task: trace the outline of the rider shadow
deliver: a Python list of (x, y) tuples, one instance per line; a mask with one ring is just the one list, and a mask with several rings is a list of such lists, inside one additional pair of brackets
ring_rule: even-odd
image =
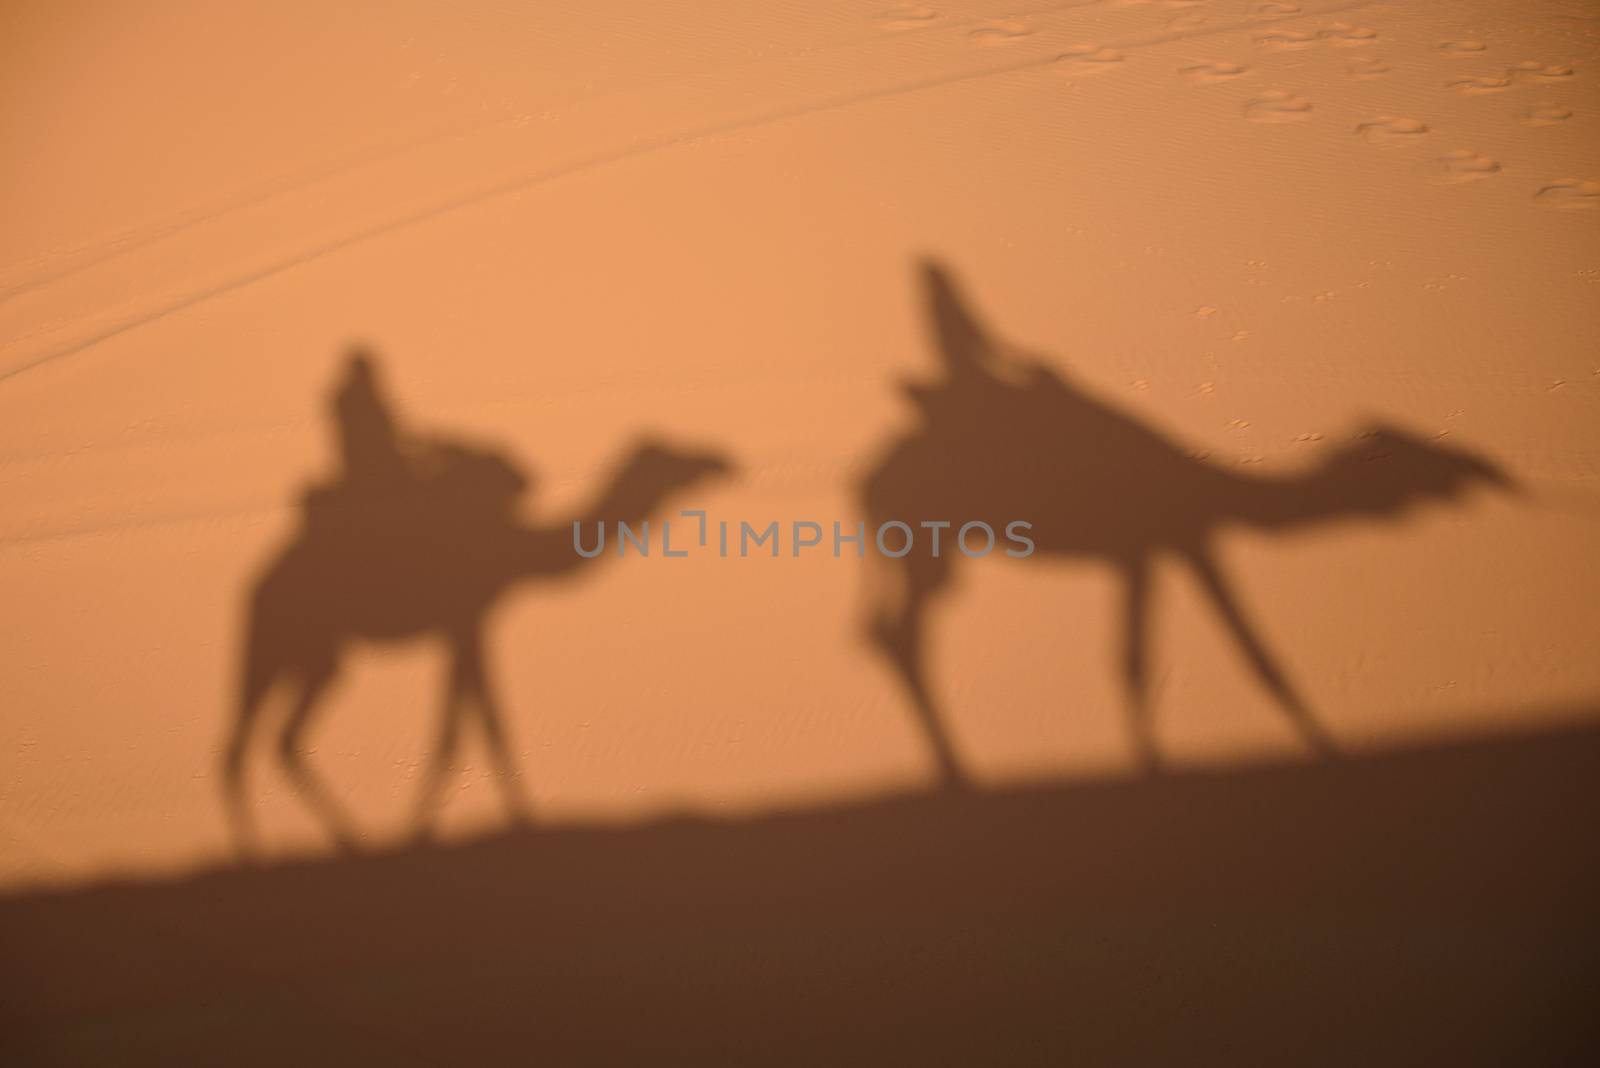
[[(1215, 556), (1219, 533), (1234, 525), (1277, 534), (1347, 520), (1398, 522), (1417, 504), (1457, 500), (1476, 483), (1514, 492), (1513, 481), (1487, 459), (1378, 423), (1304, 472), (1250, 476), (1198, 457), (1160, 431), (1102, 402), (1038, 359), (1008, 346), (979, 324), (948, 272), (931, 261), (921, 267), (926, 310), (944, 373), (941, 381), (903, 385), (921, 415), (919, 426), (887, 446), (855, 489), (872, 529), (885, 522), (984, 521), (997, 533), (1016, 520), (1030, 522), (1035, 556), (1103, 560), (1119, 575), (1122, 588), (1120, 672), (1133, 744), (1147, 771), (1160, 766), (1148, 692), (1153, 564), (1165, 555), (1185, 563), (1251, 670), (1311, 749), (1324, 756), (1336, 752), (1333, 740), (1258, 631)], [(911, 551), (899, 559), (870, 554), (868, 640), (889, 662), (911, 702), (945, 786), (960, 786), (967, 779), (930, 680), (927, 635), (931, 608), (951, 586), (962, 555), (951, 547), (951, 529), (937, 556), (927, 532), (919, 528)]]
[(298, 529), (258, 576), (247, 597), (245, 639), (234, 718), (223, 755), (224, 800), (240, 852), (253, 852), (256, 836), (244, 775), (274, 690), (288, 691), (288, 710), (277, 727), (276, 758), (317, 817), (341, 846), (353, 849), (358, 837), (354, 822), (306, 758), (305, 741), (353, 645), (431, 638), (443, 643), (450, 657), (436, 737), (422, 779), (412, 825), (419, 838), (430, 834), (467, 726), (475, 725), (482, 735), (511, 820), (525, 822), (529, 809), (487, 661), (486, 632), (491, 612), (505, 595), (524, 583), (565, 579), (608, 557), (579, 555), (573, 546), (572, 522), (636, 522), (658, 511), (670, 496), (733, 470), (729, 460), (715, 453), (682, 451), (647, 439), (636, 442), (586, 509), (560, 522), (529, 525), (520, 516), (533, 479), (515, 459), (484, 445), (403, 429), (385, 397), (374, 358), (359, 350), (350, 354), (329, 401), (341, 459), (337, 476), (302, 493)]

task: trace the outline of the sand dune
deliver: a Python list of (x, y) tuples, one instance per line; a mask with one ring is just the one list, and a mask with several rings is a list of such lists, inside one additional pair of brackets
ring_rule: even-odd
[[(860, 984), (912, 982), (887, 1008), (919, 1017), (919, 989), (944, 1013), (907, 1048), (960, 1051), (949, 1006), (1017, 979), (1042, 1000), (1015, 1007), (1018, 1032), (1038, 1036), (1052, 981), (1097, 1005), (1091, 1037), (1050, 1050), (1181, 1049), (1181, 1036), (1115, 1016), (1141, 991), (1167, 1007), (1235, 975), (1233, 1008), (1266, 997), (1289, 1021), (1383, 977), (1382, 941), (1438, 895), (1533, 863), (1530, 909), (1593, 875), (1583, 848), (1522, 856), (1508, 827), (1462, 816), (1453, 853), (1407, 889), (1383, 876), (1399, 853), (1354, 851), (1349, 873), (1302, 850), (1282, 913), (1257, 898), (1265, 943), (1322, 960), (1320, 871), (1363, 900), (1364, 947), (1326, 975), (1221, 964), (1195, 929), (1100, 990), (1034, 943), (1094, 955), (1067, 867), (1048, 871), (1061, 911), (1006, 880), (1033, 877), (1017, 854), (979, 840), (1037, 803), (1040, 835), (1120, 833), (1129, 812), (1179, 813), (1193, 789), (1204, 820), (1267, 819), (1207, 798), (1235, 774), (1256, 805), (1284, 804), (1339, 836), (1357, 831), (1311, 795), (1324, 787), (1354, 806), (1370, 773), (1398, 808), (1420, 799), (1438, 748), (1454, 746), (1509, 812), (1552, 814), (1557, 784), (1494, 776), (1497, 749), (1587, 752), (1600, 682), (1600, 361), (1600, 9), (1590, 0), (1263, 3), (1258, 0), (473, 2), (110, 5), (75, 1), (0, 11), (0, 514), (0, 911), (14, 930), (52, 909), (88, 930), (188, 909), (213, 888), (243, 908), (291, 886), (279, 933), (323, 891), (338, 897), (404, 874), (417, 894), (373, 930), (422, 923), (426, 895), (509, 868), (520, 891), (552, 840), (594, 865), (529, 920), (528, 938), (623, 908), (605, 873), (673, 884), (692, 875), (657, 854), (702, 837), (719, 872), (796, 853), (855, 864), (871, 840), (950, 833), (997, 872), (950, 905), (971, 924), (1016, 899), (1032, 910), (994, 931), (1004, 963), (957, 978), (997, 943), (948, 944), (914, 981), (917, 938), (864, 943)], [(144, 1013), (135, 974), (42, 932), (5, 987), (57, 967), (106, 978), (24, 1008), (33, 1051), (69, 1051), (78, 1019), (159, 1048), (161, 1028), (190, 1029), (207, 1056), (269, 1026), (244, 992), (210, 1017), (190, 999), (199, 965), (151, 966), (165, 1010)], [(1506, 922), (1483, 937), (1485, 965), (1433, 1003), (1513, 1045), (1529, 1011), (1493, 968), (1522, 960), (1553, 999), (1589, 936)], [(749, 922), (789, 964), (694, 956), (692, 991), (733, 998), (738, 974), (788, 975), (729, 1013), (751, 1043), (854, 1017), (842, 1001), (777, 1022), (829, 968), (760, 909)], [(1166, 906), (1145, 877), (1203, 890), (1183, 839), (1161, 831), (1139, 876), (1085, 885), (1126, 949)], [(999, 546), (980, 559), (831, 550), (833, 531), (891, 522), (991, 525)], [(835, 886), (796, 929), (823, 955), (894, 909)], [(578, 562), (555, 537), (573, 520), (650, 522), (654, 552)], [(1424, 923), (1393, 991), (1476, 943)], [(680, 960), (690, 912), (630, 919), (627, 938)], [(577, 933), (527, 990), (560, 1003), (559, 975), (586, 975)], [(671, 1024), (687, 1003), (612, 990), (611, 1012)], [(721, 525), (781, 530), (779, 552), (718, 553)], [(358, 1002), (369, 962), (354, 948), (327, 980)], [(432, 999), (425, 964), (383, 991), (372, 1002)], [(1167, 960), (1206, 961), (1199, 978), (1162, 988)], [(301, 944), (262, 974), (319, 969)], [(906, 853), (895, 894), (939, 866)], [(353, 351), (376, 383), (351, 408)], [(256, 938), (217, 913), (203, 938)], [(1418, 1050), (1444, 1051), (1445, 1032), (1418, 1023)], [(1225, 833), (1236, 861), (1255, 826), (1248, 820)], [(144, 889), (83, 891), (109, 879), (152, 880)], [(1007, 556), (1015, 520), (1037, 551)], [(1345, 1052), (1386, 1027), (1366, 1014)], [(484, 992), (482, 1049), (501, 1017)], [(1248, 1047), (1283, 1055), (1288, 1029)], [(262, 867), (229, 875), (243, 843)], [(794, 1050), (843, 1048), (815, 1033)], [(1550, 834), (1583, 836), (1569, 812)]]
[(18, 977), (1, 985), (8, 1046), (29, 1063), (343, 1062), (376, 1056), (404, 1063), (822, 1063), (1464, 1063), (1580, 1063), (1592, 1030), (1586, 988), (1593, 983), (1597, 857), (1591, 826), (1600, 738), (1589, 729), (1415, 750), (1316, 768), (1262, 766), (1136, 783), (1029, 784), (982, 794), (905, 794), (742, 822), (679, 817), (618, 829), (582, 827), (493, 835), (457, 845), (92, 888), (0, 900), (0, 926)]

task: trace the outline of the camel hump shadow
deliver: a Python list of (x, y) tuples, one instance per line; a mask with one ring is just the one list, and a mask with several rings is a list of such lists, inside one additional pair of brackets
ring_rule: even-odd
[[(919, 267), (925, 314), (942, 375), (900, 385), (920, 416), (912, 429), (889, 442), (856, 485), (856, 501), (870, 522), (981, 521), (1000, 531), (1013, 521), (1027, 521), (1037, 557), (1104, 561), (1119, 575), (1122, 592), (1118, 665), (1130, 733), (1138, 760), (1150, 771), (1161, 765), (1150, 700), (1149, 642), (1155, 561), (1170, 555), (1186, 565), (1246, 663), (1310, 749), (1331, 756), (1337, 746), (1261, 636), (1216, 557), (1217, 536), (1231, 526), (1281, 533), (1347, 520), (1398, 521), (1426, 502), (1452, 502), (1479, 484), (1514, 493), (1515, 483), (1491, 461), (1468, 452), (1377, 422), (1303, 472), (1250, 476), (1205, 459), (1161, 431), (1099, 399), (1041, 358), (1009, 345), (984, 326), (949, 270), (931, 260)], [(904, 689), (943, 784), (957, 787), (968, 780), (932, 685), (927, 639), (932, 610), (954, 582), (963, 556), (951, 551), (936, 553), (927, 538), (902, 557), (872, 556), (866, 576), (867, 637)]]
[(587, 506), (561, 522), (537, 523), (522, 518), (537, 481), (531, 471), (500, 447), (452, 436), (418, 432), (404, 425), (386, 395), (376, 357), (359, 348), (348, 355), (327, 401), (339, 458), (336, 473), (299, 493), (299, 525), (248, 587), (236, 699), (221, 760), (224, 803), (237, 847), (248, 856), (258, 845), (246, 776), (248, 759), (261, 740), (272, 693), (288, 691), (273, 746), (276, 760), (325, 829), (341, 847), (354, 848), (359, 838), (353, 819), (307, 759), (306, 741), (353, 645), (426, 639), (443, 643), (449, 662), (436, 733), (424, 771), (411, 826), (418, 837), (430, 835), (467, 725), (478, 726), (511, 820), (526, 821), (529, 809), (488, 662), (487, 631), (492, 609), (520, 584), (560, 581), (603, 562), (574, 551), (573, 522), (636, 522), (660, 510), (668, 499), (694, 486), (733, 473), (734, 464), (719, 451), (682, 449), (653, 439), (637, 439), (616, 462)]

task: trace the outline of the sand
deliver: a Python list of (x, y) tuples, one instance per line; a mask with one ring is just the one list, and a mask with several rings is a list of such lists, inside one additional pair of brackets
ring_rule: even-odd
[[(1600, 7), (1584, 0), (1353, 3), (1129, 0), (1053, 4), (572, 0), (526, 5), (418, 2), (381, 5), (12, 4), (0, 17), (0, 442), (0, 893), (46, 895), (116, 879), (175, 881), (235, 863), (222, 760), (237, 708), (253, 592), (270, 562), (314, 526), (307, 489), (345, 483), (333, 395), (361, 345), (404, 433), (464, 442), (527, 475), (516, 521), (557, 531), (611, 482), (640, 441), (729, 464), (662, 489), (654, 523), (694, 508), (716, 521), (783, 526), (781, 555), (625, 556), (520, 583), (471, 618), (483, 666), (454, 675), (438, 635), (344, 644), (303, 743), (353, 846), (381, 855), (409, 849), (446, 694), (493, 693), (505, 739), (497, 752), (469, 728), (434, 815), (444, 845), (501, 833), (508, 764), (534, 828), (625, 834), (669, 820), (758, 821), (927, 797), (958, 780), (977, 795), (1295, 768), (1600, 727), (1600, 419)], [(323, 620), (368, 615), (372, 630), (404, 631), (384, 600), (428, 586), (453, 605), (477, 543), (442, 505), (360, 526), (294, 594), (281, 640), (315, 653)], [(956, 557), (947, 584), (898, 618), (881, 582), (944, 582), (927, 570), (790, 546), (791, 522), (867, 521), (1027, 519), (1040, 549), (1028, 559)], [(251, 745), (242, 808), (259, 831), (258, 861), (342, 864), (327, 820), (277, 765), (272, 705)], [(913, 625), (934, 727), (901, 677)], [(399, 531), (455, 531), (424, 554)]]

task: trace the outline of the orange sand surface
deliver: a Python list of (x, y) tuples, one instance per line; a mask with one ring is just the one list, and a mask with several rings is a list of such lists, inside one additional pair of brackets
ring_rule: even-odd
[[(995, 865), (1063, 847), (1113, 865), (1108, 836), (1184, 810), (1184, 783), (1251, 782), (1251, 806), (1300, 805), (1373, 881), (1403, 852), (1361, 852), (1359, 828), (1305, 798), (1323, 787), (1356, 805), (1367, 772), (1458, 749), (1502, 808), (1548, 824), (1525, 856), (1504, 827), (1451, 822), (1454, 845), (1363, 943), (1472, 878), (1474, 833), (1491, 861), (1549, 878), (1516, 901), (1563, 914), (1548, 895), (1593, 881), (1593, 762), (1562, 766), (1572, 793), (1522, 799), (1541, 772), (1493, 774), (1497, 746), (1591, 749), (1600, 721), (1600, 5), (1591, 0), (1261, 3), (1256, 0), (663, 0), (61, 3), (0, 8), (0, 769), (0, 910), (11, 927), (61, 891), (66, 927), (103, 924), (83, 886), (155, 880), (127, 916), (184, 911), (212, 878), (241, 909), (283, 884), (287, 909), (311, 907), (314, 875), (339, 895), (407, 876), (491, 880), (543, 834), (576, 836), (572, 858), (706, 902), (650, 859), (690, 822), (721, 872), (744, 856), (842, 864), (926, 821), (953, 871), (989, 832), (1044, 796)], [(1025, 558), (791, 552), (792, 522), (1031, 521), (1037, 552)], [(571, 517), (652, 521), (652, 555), (577, 559), (564, 540)], [(719, 556), (714, 524), (777, 520), (781, 553)], [(1014, 921), (989, 980), (1027, 972), (1029, 922)], [(1000, 875), (949, 905), (967, 918), (1007, 907)], [(692, 540), (685, 508), (707, 513), (711, 545), (668, 560), (658, 539)], [(872, 926), (888, 899), (834, 890), (844, 922)], [(1147, 859), (1149, 879), (1195, 889), (1183, 850)], [(1162, 915), (1154, 886), (1129, 877), (1084, 894), (1135, 893), (1139, 917)], [(1383, 800), (1405, 810), (1434, 783), (1421, 769), (1410, 792), (1387, 770)], [(1250, 826), (1201, 800), (1232, 855)], [(1332, 900), (1261, 922), (1302, 933)], [(567, 888), (626, 912), (592, 871)], [(1112, 815), (1084, 816), (1078, 791), (1110, 790)], [(780, 998), (739, 1018), (770, 1039)], [(25, 960), (72, 965), (44, 931)], [(1503, 944), (1569, 976), (1508, 926)], [(702, 957), (703, 994), (738, 981)], [(938, 878), (912, 834), (906, 871)], [(213, 916), (191, 938), (243, 937)], [(823, 931), (833, 913), (817, 904), (797, 930)], [(874, 957), (868, 987), (903, 974)], [(243, 845), (264, 868), (228, 872)], [(786, 983), (828, 974), (790, 961)], [(295, 685), (313, 695), (292, 731)], [(1059, 945), (1094, 946), (1093, 923)], [(745, 890), (781, 898), (771, 874)], [(961, 970), (967, 949), (928, 958)]]

